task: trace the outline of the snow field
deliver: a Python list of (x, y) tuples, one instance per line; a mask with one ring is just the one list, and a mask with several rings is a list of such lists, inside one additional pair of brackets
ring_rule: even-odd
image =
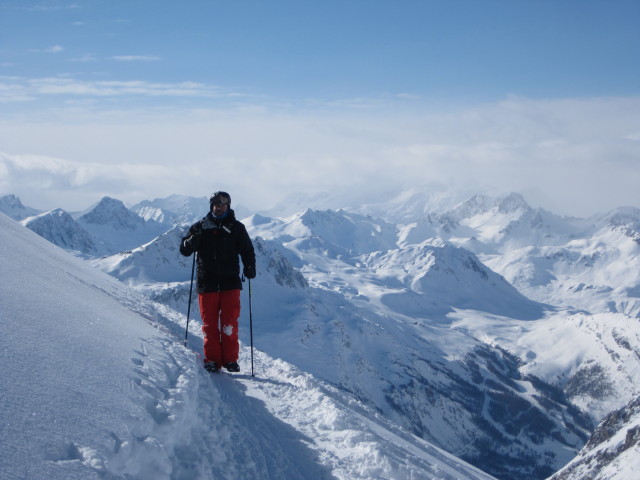
[(243, 345), (240, 362), (243, 374), (207, 373), (198, 354), (203, 342), (197, 319), (191, 321), (188, 348), (183, 347), (184, 317), (153, 302), (0, 214), (1, 269), (0, 352), (2, 388), (0, 398), (0, 476), (3, 480), (42, 479), (52, 480), (87, 479), (186, 480), (335, 479), (487, 479), (491, 477), (403, 431), (341, 391), (288, 364), (256, 350), (256, 377), (249, 377), (249, 349)]
[(603, 372), (602, 397), (598, 398), (575, 396), (571, 401), (591, 414), (596, 424), (609, 412), (626, 403), (640, 394), (640, 365), (637, 354), (637, 347), (640, 343), (636, 319), (631, 319), (622, 314), (616, 313), (589, 314), (561, 311), (535, 322), (505, 322), (499, 317), (492, 318), (485, 315), (473, 316), (469, 311), (452, 314), (455, 328), (479, 337), (487, 344), (510, 345), (513, 352), (526, 362), (520, 369), (525, 374), (532, 374), (552, 384), (563, 385), (571, 375), (592, 365)]

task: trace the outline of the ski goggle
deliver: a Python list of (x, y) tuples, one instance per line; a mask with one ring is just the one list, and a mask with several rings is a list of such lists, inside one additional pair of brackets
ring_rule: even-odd
[(229, 202), (228, 198), (227, 198), (223, 196), (219, 196), (212, 199), (211, 204), (214, 205), (227, 205)]

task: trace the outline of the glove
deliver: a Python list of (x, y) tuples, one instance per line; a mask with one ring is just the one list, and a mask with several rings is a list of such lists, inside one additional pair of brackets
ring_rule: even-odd
[(252, 279), (256, 277), (256, 269), (255, 265), (248, 265), (244, 267), (243, 272), (244, 276), (249, 279)]
[(184, 243), (185, 247), (189, 248), (190, 250), (194, 251), (199, 249), (202, 243), (202, 239), (201, 235), (193, 235), (185, 239)]

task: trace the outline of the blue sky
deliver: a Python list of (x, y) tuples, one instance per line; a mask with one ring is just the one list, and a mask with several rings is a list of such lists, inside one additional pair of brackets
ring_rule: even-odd
[[(111, 0), (0, 0), (0, 194), (14, 193), (38, 208), (83, 208), (104, 193), (130, 202), (177, 193), (203, 195), (222, 187), (237, 191), (252, 208), (278, 201), (288, 193), (338, 188), (357, 190), (386, 185), (434, 184), (455, 190), (521, 191), (534, 204), (577, 215), (624, 204), (640, 206), (635, 186), (640, 178), (640, 28), (640, 1), (569, 0), (325, 1)], [(599, 190), (600, 204), (585, 192)]]

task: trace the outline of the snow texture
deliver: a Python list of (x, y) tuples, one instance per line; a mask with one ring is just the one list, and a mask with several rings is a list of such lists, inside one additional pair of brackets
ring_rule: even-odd
[[(178, 240), (190, 222), (204, 215), (208, 201), (178, 196), (144, 202), (127, 211), (119, 201), (106, 198), (72, 222), (62, 211), (33, 212), (13, 197), (0, 199), (0, 207), (31, 229), (126, 283), (127, 288), (68, 256), (59, 257), (81, 268), (82, 285), (105, 292), (119, 305), (98, 312), (115, 327), (112, 333), (99, 332), (112, 353), (130, 358), (129, 364), (109, 371), (105, 386), (120, 374), (133, 379), (131, 394), (112, 415), (138, 415), (137, 430), (127, 421), (111, 420), (106, 449), (72, 439), (62, 443), (70, 463), (83, 463), (83, 447), (99, 452), (97, 465), (109, 465), (97, 474), (109, 478), (325, 478), (487, 478), (452, 454), (502, 479), (544, 479), (568, 463), (558, 478), (635, 479), (633, 457), (637, 452), (637, 399), (640, 394), (640, 210), (629, 206), (587, 219), (568, 218), (530, 207), (518, 193), (498, 198), (477, 195), (455, 206), (413, 190), (397, 196), (385, 195), (379, 203), (334, 210), (278, 210), (285, 218), (254, 214), (244, 219), (256, 248), (259, 276), (253, 281), (254, 335), (261, 350), (256, 352), (257, 377), (222, 374), (212, 379), (199, 368), (200, 335), (196, 303), (192, 304), (189, 349), (179, 347), (187, 311), (191, 260), (177, 254)], [(29, 278), (62, 253), (38, 242), (46, 257), (44, 264), (25, 264), (23, 283), (43, 285), (44, 305), (59, 303), (47, 281)], [(163, 474), (132, 473), (148, 456), (147, 436), (165, 449)], [(22, 331), (4, 318), (14, 297), (24, 303), (36, 293), (10, 292), (3, 260), (2, 329)], [(137, 347), (110, 336), (128, 334), (121, 319), (153, 329), (155, 336), (139, 335)], [(90, 296), (76, 285), (67, 285), (59, 296), (70, 306)], [(90, 234), (98, 253), (73, 243), (78, 226)], [(24, 237), (12, 255), (40, 256), (26, 247), (37, 237)], [(248, 344), (246, 286), (239, 337)], [(47, 326), (34, 323), (22, 337), (41, 338)], [(53, 364), (73, 350), (60, 338), (61, 349), (51, 353)], [(75, 355), (66, 361), (91, 369), (90, 357)], [(242, 372), (249, 370), (248, 349), (241, 349)], [(124, 305), (129, 312), (112, 319), (109, 312)], [(154, 361), (139, 356), (141, 339)], [(66, 328), (75, 339), (88, 326)], [(47, 351), (50, 343), (30, 341), (29, 345)], [(240, 444), (249, 445), (250, 456), (238, 450)], [(97, 311), (80, 308), (86, 319)], [(110, 469), (126, 463), (132, 470)], [(148, 371), (145, 383), (135, 376)]]
[[(2, 299), (0, 345), (2, 393), (0, 397), (0, 479), (27, 479), (259, 479), (276, 478), (299, 479), (363, 479), (367, 478), (422, 479), (486, 479), (493, 478), (402, 429), (346, 393), (281, 360), (274, 359), (259, 351), (254, 352), (258, 376), (219, 374), (213, 376), (202, 369), (197, 353), (203, 344), (193, 323), (188, 348), (179, 340), (184, 328), (184, 317), (154, 303), (81, 260), (59, 249), (0, 213), (0, 239), (2, 246), (0, 295)], [(240, 363), (244, 372), (249, 371), (248, 349), (244, 346)]]

